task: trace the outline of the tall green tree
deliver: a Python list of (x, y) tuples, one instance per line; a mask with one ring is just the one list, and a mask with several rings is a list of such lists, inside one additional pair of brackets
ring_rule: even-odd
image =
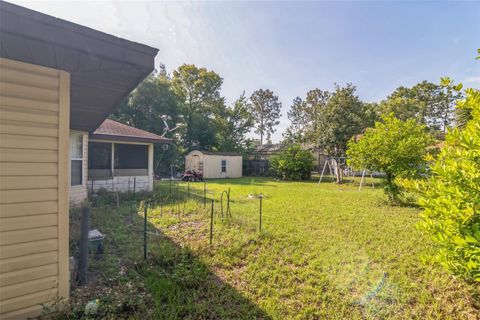
[[(166, 71), (164, 66), (160, 66), (160, 71), (154, 73), (145, 79), (121, 104), (110, 117), (112, 119), (128, 125), (161, 135), (166, 132), (165, 121), (170, 129), (175, 128), (183, 122), (178, 105), (176, 96), (171, 85), (171, 80)], [(167, 138), (172, 138), (173, 142), (166, 150), (162, 147), (155, 148), (154, 161), (154, 169), (157, 174), (167, 174), (171, 165), (175, 163), (181, 151), (177, 148), (179, 141), (182, 128), (176, 130), (165, 134)]]
[(250, 112), (250, 104), (244, 93), (230, 106), (228, 106), (217, 111), (215, 119), (217, 130), (217, 135), (218, 149), (224, 151), (230, 151), (245, 152), (251, 143), (250, 139), (247, 139), (247, 133), (253, 128), (254, 122), (253, 118)]
[(438, 85), (427, 81), (423, 81), (412, 87), (399, 87), (385, 100), (381, 102), (380, 107), (382, 113), (386, 115), (392, 113), (398, 118), (402, 120), (415, 119), (419, 122), (426, 125), (432, 130), (445, 133), (447, 128), (452, 126), (454, 118), (454, 103), (458, 98), (457, 94), (451, 88)]
[(266, 134), (268, 140), (270, 140), (271, 135), (276, 131), (276, 127), (279, 123), (280, 114), (282, 105), (277, 96), (269, 89), (258, 89), (250, 96), (251, 104), (250, 111), (253, 117), (255, 125), (255, 133), (260, 134), (260, 143), (263, 144), (263, 139)]
[(299, 97), (295, 98), (291, 107), (287, 114), (287, 115), (292, 124), (288, 127), (284, 136), (286, 139), (296, 143), (302, 143), (315, 144), (316, 137), (316, 133), (319, 127), (319, 122), (323, 111), (331, 95), (328, 91), (323, 91), (318, 88), (308, 91), (305, 100), (303, 100)]
[(283, 134), (283, 143), (288, 144), (297, 143), (301, 143), (304, 138), (304, 134), (308, 122), (307, 115), (305, 111), (305, 103), (300, 97), (296, 97), (293, 101), (289, 111), (287, 112), (287, 116), (291, 123)]
[(332, 162), (336, 176), (336, 183), (343, 183), (343, 178), (342, 169), (346, 162), (339, 160), (346, 155), (347, 145), (348, 141), (354, 136), (361, 133), (364, 129), (372, 125), (372, 118), (368, 110), (369, 106), (363, 103), (356, 94), (356, 87), (348, 83), (346, 87), (335, 86), (335, 90), (330, 97), (319, 115), (317, 129), (314, 134), (316, 139), (317, 146), (326, 151), (328, 155), (332, 156)]
[(172, 89), (171, 81), (164, 67), (161, 66), (160, 72), (156, 72), (147, 77), (122, 103), (120, 107), (116, 109), (110, 118), (117, 121), (161, 135), (165, 131), (164, 120), (166, 118), (169, 127), (174, 127), (177, 123), (181, 122), (181, 115), (178, 107), (177, 98)]
[(398, 201), (401, 189), (395, 178), (418, 178), (426, 171), (427, 165), (425, 158), (428, 153), (428, 147), (433, 144), (434, 140), (427, 130), (425, 125), (420, 124), (414, 119), (403, 121), (396, 118), (391, 114), (383, 117), (382, 121), (376, 122), (374, 128), (369, 128), (358, 140), (352, 139), (349, 143), (347, 153), (349, 165), (357, 169), (361, 170), (365, 169), (385, 173), (385, 191), (389, 199), (394, 202)]
[(197, 67), (193, 65), (184, 64), (173, 72), (172, 83), (173, 90), (176, 94), (185, 125), (185, 129), (182, 141), (183, 145), (187, 152), (191, 151), (194, 148), (201, 148), (210, 147), (216, 143), (215, 129), (211, 120), (212, 115), (216, 109), (221, 108), (225, 104), (224, 99), (220, 93), (223, 80), (218, 74), (213, 71)]

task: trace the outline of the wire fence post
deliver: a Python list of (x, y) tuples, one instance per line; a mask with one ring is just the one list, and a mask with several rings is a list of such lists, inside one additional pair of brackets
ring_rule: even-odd
[(187, 185), (187, 202), (189, 200), (190, 194), (190, 185), (188, 180)]
[(133, 196), (135, 199), (136, 187), (136, 177), (134, 177), (133, 188)]
[(79, 266), (79, 272), (78, 276), (79, 284), (82, 285), (86, 284), (87, 280), (88, 266), (88, 253), (89, 237), (88, 239), (89, 230), (90, 208), (86, 207), (82, 207), (81, 214), (80, 243)]
[(214, 211), (214, 201), (212, 198), (211, 204), (211, 208), (210, 231), (210, 236), (209, 240), (210, 246), (212, 245), (213, 235), (213, 229)]
[(260, 199), (259, 214), (259, 231), (261, 234), (262, 230), (262, 202), (263, 196), (264, 195), (260, 194), (259, 199)]
[(230, 201), (230, 195), (231, 189), (229, 186), (227, 197), (227, 217), (231, 217)]
[(159, 200), (160, 204), (160, 217), (163, 217), (163, 203), (161, 198), (161, 196)]
[(204, 204), (204, 209), (206, 209), (206, 182), (204, 182), (204, 190), (203, 194), (204, 198), (203, 200)]
[(143, 252), (145, 262), (147, 258), (147, 216), (148, 204), (145, 200), (144, 205), (144, 241), (144, 245)]

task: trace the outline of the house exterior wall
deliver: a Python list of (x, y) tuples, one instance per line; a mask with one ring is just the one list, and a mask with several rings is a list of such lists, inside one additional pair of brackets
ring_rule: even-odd
[(69, 74), (62, 71), (0, 58), (0, 312), (0, 319), (16, 319), (37, 316), (41, 311), (40, 303), (47, 303), (57, 296), (68, 298), (69, 294), (68, 224), (68, 164), (70, 93), (70, 83)]
[(88, 198), (87, 184), (88, 180), (88, 132), (72, 131), (70, 132), (75, 132), (81, 134), (83, 138), (83, 157), (82, 174), (83, 178), (82, 181), (82, 185), (71, 186), (70, 181), (70, 161), (69, 164), (69, 203), (74, 206), (80, 204)]
[(93, 187), (93, 193), (95, 193), (102, 189), (111, 192), (132, 192), (151, 191), (153, 190), (153, 180), (146, 175), (139, 176), (116, 176), (112, 178), (106, 178), (93, 180), (89, 180), (88, 189), (91, 193)]
[[(201, 151), (191, 151), (186, 157), (186, 169), (194, 169), (203, 173), (203, 177), (207, 179), (230, 178), (237, 178), (242, 177), (242, 156), (211, 155), (202, 153)], [(221, 164), (222, 160), (226, 160), (227, 164), (226, 168), (226, 172), (221, 172)], [(203, 171), (198, 169), (199, 167), (198, 162), (203, 162)]]

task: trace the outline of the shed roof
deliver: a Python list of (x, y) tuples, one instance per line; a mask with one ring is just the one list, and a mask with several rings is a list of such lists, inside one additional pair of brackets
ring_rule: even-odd
[(172, 139), (165, 138), (156, 134), (120, 123), (109, 119), (106, 119), (101, 125), (94, 133), (90, 135), (90, 138), (97, 140), (105, 140), (126, 141), (135, 142), (166, 143), (170, 143)]
[(243, 156), (239, 153), (235, 152), (225, 152), (209, 151), (197, 150), (193, 150), (199, 152), (200, 152), (206, 155), (210, 155), (227, 156)]
[(0, 0), (0, 56), (5, 58), (62, 70), (69, 72), (71, 80), (71, 110), (70, 127), (77, 130), (93, 132), (113, 110), (154, 68), (154, 58), (157, 53), (158, 49), (123, 39), (83, 26)]

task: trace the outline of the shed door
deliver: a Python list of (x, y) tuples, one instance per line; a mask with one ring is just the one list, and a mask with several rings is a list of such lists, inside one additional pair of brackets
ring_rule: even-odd
[[(203, 168), (200, 168), (200, 156), (198, 155), (193, 155), (192, 158), (191, 165), (191, 169), (197, 172), (199, 172), (203, 171)], [(203, 166), (203, 163), (202, 164)]]
[(40, 303), (46, 303), (57, 295), (68, 297), (69, 286), (68, 265), (68, 150), (70, 98), (69, 74), (62, 71), (0, 58), (0, 319), (17, 318), (37, 315), (41, 310)]

